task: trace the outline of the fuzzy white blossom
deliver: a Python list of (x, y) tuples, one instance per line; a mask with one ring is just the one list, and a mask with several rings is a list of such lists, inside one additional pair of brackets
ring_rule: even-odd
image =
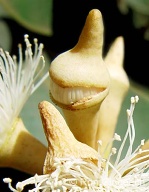
[[(127, 112), (128, 120), (128, 127), (126, 133), (118, 150), (113, 147), (110, 154), (108, 159), (102, 159), (101, 155), (99, 155), (99, 161), (98, 165), (73, 157), (68, 158), (55, 158), (55, 164), (56, 170), (50, 174), (40, 175), (36, 175), (24, 181), (16, 183), (16, 189), (11, 186), (11, 178), (5, 178), (3, 182), (8, 183), (10, 189), (14, 192), (18, 192), (23, 191), (26, 185), (33, 184), (36, 186), (28, 192), (51, 192), (68, 192), (66, 191), (74, 192), (139, 192), (149, 192), (149, 150), (142, 151), (140, 148), (144, 144), (144, 140), (142, 140), (140, 145), (133, 151), (133, 145), (135, 138), (135, 130), (133, 120), (133, 114), (135, 105), (138, 101), (138, 96), (136, 96), (131, 98), (131, 103), (130, 108)], [(120, 135), (115, 134), (113, 140), (121, 141)], [(139, 153), (143, 153), (148, 151), (147, 155), (137, 158), (136, 158)], [(113, 163), (111, 160), (111, 155), (116, 155), (115, 161)], [(125, 156), (124, 154), (124, 150), (125, 146), (127, 149)], [(99, 140), (99, 149), (102, 144)], [(124, 156), (122, 159), (122, 155)]]
[(24, 105), (29, 97), (40, 85), (48, 76), (48, 72), (42, 74), (45, 64), (45, 62), (43, 56), (42, 57), (43, 44), (38, 44), (38, 40), (34, 38), (34, 51), (32, 51), (32, 46), (29, 41), (28, 36), (29, 35), (24, 35), (24, 40), (26, 45), (26, 49), (23, 53), (22, 48), (21, 44), (19, 44), (19, 55), (18, 59), (16, 56), (11, 57), (7, 51), (3, 51), (3, 49), (0, 49), (0, 146), (4, 141), (7, 135), (7, 133), (12, 126), (15, 120), (19, 115)]

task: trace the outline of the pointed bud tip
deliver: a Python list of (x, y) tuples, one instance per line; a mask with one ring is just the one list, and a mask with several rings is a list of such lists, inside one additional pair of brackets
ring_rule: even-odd
[(96, 19), (102, 17), (102, 16), (101, 12), (97, 9), (93, 9), (89, 12), (88, 16), (93, 18)]
[(92, 9), (89, 13), (86, 19), (86, 21), (85, 23), (77, 44), (74, 48), (73, 51), (79, 52), (84, 50), (85, 53), (89, 55), (92, 54), (100, 55), (102, 56), (103, 37), (103, 33), (104, 29), (102, 16), (101, 12), (97, 9)]
[(105, 58), (105, 63), (106, 61), (107, 65), (116, 65), (122, 67), (123, 67), (124, 51), (124, 40), (122, 36), (120, 36), (116, 38), (112, 44)]

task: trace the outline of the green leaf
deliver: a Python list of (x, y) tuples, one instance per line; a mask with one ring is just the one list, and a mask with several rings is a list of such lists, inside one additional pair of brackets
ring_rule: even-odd
[(23, 26), (32, 31), (43, 35), (48, 35), (46, 36), (52, 35), (52, 0), (41, 0), (43, 1), (37, 0), (0, 0), (0, 5), (3, 6), (3, 7), (10, 17), (12, 18)]

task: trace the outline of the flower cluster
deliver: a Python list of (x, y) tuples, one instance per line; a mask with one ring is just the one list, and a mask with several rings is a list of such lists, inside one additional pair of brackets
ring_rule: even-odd
[[(149, 150), (142, 150), (141, 148), (144, 144), (144, 140), (142, 140), (140, 145), (133, 151), (133, 145), (135, 138), (135, 129), (133, 121), (133, 114), (135, 106), (139, 99), (137, 96), (131, 98), (131, 102), (130, 109), (127, 110), (128, 123), (128, 127), (126, 133), (118, 150), (113, 147), (109, 155), (108, 159), (102, 158), (100, 154), (100, 145), (102, 144), (99, 140), (99, 154), (98, 165), (74, 157), (66, 158), (55, 158), (55, 171), (50, 174), (40, 175), (36, 175), (24, 181), (16, 183), (16, 189), (11, 186), (11, 178), (5, 178), (3, 182), (8, 183), (10, 189), (14, 192), (18, 192), (23, 191), (25, 186), (31, 184), (35, 184), (35, 188), (28, 191), (33, 192), (37, 192), (41, 191), (44, 192), (53, 191), (58, 192), (63, 191), (78, 192), (89, 192), (93, 191), (104, 192), (142, 192), (147, 192), (149, 188)], [(121, 141), (121, 137), (115, 133), (113, 140)], [(117, 155), (113, 163), (110, 156)], [(124, 152), (124, 148), (128, 148), (125, 155), (123, 158)], [(141, 153), (146, 153), (146, 155), (138, 157), (138, 154), (143, 154)]]

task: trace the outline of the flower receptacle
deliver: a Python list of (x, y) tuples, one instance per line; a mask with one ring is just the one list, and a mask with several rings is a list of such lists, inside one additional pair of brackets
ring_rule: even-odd
[(46, 153), (47, 147), (45, 146), (33, 136), (29, 133), (29, 132), (25, 127), (21, 118), (17, 118), (14, 123), (12, 127), (9, 131), (3, 144), (1, 145), (0, 150), (0, 167), (9, 167), (17, 169), (30, 174), (36, 174), (34, 173), (42, 174), (43, 170), (43, 166)]

